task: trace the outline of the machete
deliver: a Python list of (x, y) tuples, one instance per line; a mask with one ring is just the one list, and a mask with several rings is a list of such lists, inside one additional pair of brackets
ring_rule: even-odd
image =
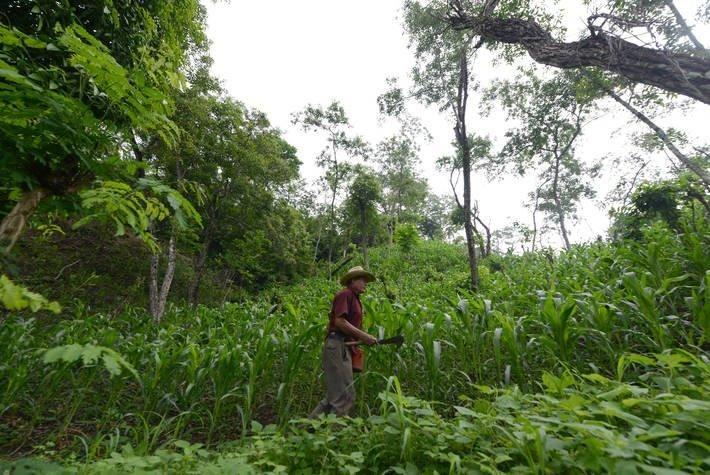
[[(402, 345), (404, 341), (404, 337), (401, 335), (396, 335), (396, 336), (384, 339), (377, 340), (377, 345), (384, 345), (393, 344), (398, 346)], [(346, 346), (357, 346), (365, 343), (361, 341), (350, 341), (346, 342)]]

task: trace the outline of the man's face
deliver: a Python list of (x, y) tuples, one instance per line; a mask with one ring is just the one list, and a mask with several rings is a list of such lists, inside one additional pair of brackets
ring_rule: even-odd
[(360, 294), (364, 292), (367, 285), (367, 281), (364, 277), (360, 277), (352, 280), (350, 286), (351, 289), (358, 294)]

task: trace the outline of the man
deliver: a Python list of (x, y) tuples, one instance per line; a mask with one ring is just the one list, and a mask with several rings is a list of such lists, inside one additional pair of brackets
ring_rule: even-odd
[(334, 296), (329, 316), (328, 331), (323, 350), (323, 367), (326, 385), (326, 396), (311, 413), (310, 417), (314, 418), (322, 414), (334, 413), (339, 416), (348, 414), (355, 401), (355, 392), (353, 384), (353, 371), (362, 371), (362, 351), (356, 346), (347, 346), (346, 342), (362, 342), (368, 345), (375, 345), (378, 339), (362, 330), (362, 308), (359, 297), (365, 290), (368, 283), (375, 280), (375, 276), (357, 265), (341, 277), (340, 282), (345, 287)]

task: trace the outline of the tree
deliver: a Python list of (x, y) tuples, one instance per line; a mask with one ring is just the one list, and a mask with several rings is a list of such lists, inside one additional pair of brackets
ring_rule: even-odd
[[(230, 266), (230, 273), (246, 285), (262, 284), (270, 274), (277, 278), (282, 274), (265, 264), (260, 271), (246, 264), (240, 267), (238, 259), (250, 252), (247, 248), (235, 251), (234, 247), (254, 245), (252, 257), (261, 253), (274, 251), (272, 244), (282, 238), (277, 230), (281, 225), (284, 236), (302, 233), (285, 203), (276, 204), (278, 189), (297, 177), (300, 164), (294, 148), (285, 141), (263, 113), (253, 110), (225, 95), (220, 85), (209, 73), (210, 59), (204, 58), (200, 66), (188, 74), (191, 87), (176, 97), (176, 112), (173, 119), (184, 132), (177, 147), (168, 147), (159, 140), (144, 150), (144, 159), (154, 173), (167, 182), (186, 185), (191, 189), (198, 188), (205, 197), (198, 200), (196, 195), (197, 208), (203, 218), (203, 227), (194, 236), (185, 236), (186, 251), (191, 253), (194, 273), (188, 287), (188, 299), (193, 306), (198, 303), (201, 283), (209, 260)], [(286, 250), (294, 246), (303, 246), (300, 236), (280, 252), (275, 252), (268, 259), (291, 252)], [(173, 233), (169, 233), (168, 240), (172, 241)]]
[(418, 153), (420, 149), (415, 136), (424, 132), (417, 122), (408, 121), (403, 123), (399, 133), (388, 137), (377, 145), (377, 161), (384, 189), (382, 201), (390, 242), (392, 241), (392, 235), (398, 223), (403, 222), (416, 222), (419, 218), (421, 210), (428, 193), (426, 180), (419, 177), (415, 168), (419, 161)]
[(260, 226), (251, 226), (232, 242), (221, 244), (222, 251), (219, 256), (219, 261), (227, 270), (237, 284), (246, 289), (257, 289), (274, 282), (289, 282), (309, 269), (310, 252), (309, 241), (311, 237), (306, 228), (302, 215), (287, 203), (281, 200), (275, 200), (260, 219)]
[[(464, 185), (463, 200), (464, 227), (466, 236), (471, 289), (476, 291), (478, 284), (478, 268), (472, 219), (471, 176), (472, 159), (466, 117), (469, 94), (470, 58), (479, 46), (473, 44), (473, 36), (466, 32), (450, 29), (442, 15), (447, 10), (445, 5), (423, 7), (419, 2), (406, 1), (404, 7), (404, 17), (405, 29), (410, 39), (410, 48), (414, 50), (416, 62), (411, 74), (414, 84), (410, 96), (427, 105), (437, 105), (441, 111), (450, 111), (455, 123), (454, 129), (457, 151), (461, 158)], [(388, 112), (401, 112), (404, 95), (396, 88), (381, 97), (381, 106)]]
[(456, 204), (452, 198), (429, 193), (421, 210), (421, 217), (417, 226), (422, 236), (431, 240), (451, 237), (451, 226), (449, 226), (451, 213), (453, 208)]
[(531, 73), (517, 82), (502, 81), (487, 91), (487, 100), (499, 99), (511, 118), (521, 120), (521, 126), (506, 133), (508, 140), (501, 154), (502, 166), (515, 168), (522, 175), (532, 168), (538, 171), (539, 182), (535, 194), (536, 209), (549, 212), (557, 223), (566, 249), (570, 248), (568, 219), (574, 216), (578, 201), (584, 197), (590, 198), (595, 194), (589, 181), (598, 171), (598, 167), (587, 167), (574, 157), (575, 141), (580, 137), (584, 123), (591, 106), (589, 101), (578, 97), (576, 88), (579, 77), (572, 72), (564, 72), (545, 82)]
[(597, 69), (591, 69), (583, 72), (578, 83), (577, 96), (584, 96), (589, 100), (607, 97), (612, 99), (633, 115), (633, 117), (648, 127), (667, 150), (689, 170), (696, 174), (704, 182), (706, 188), (710, 189), (710, 174), (692, 157), (682, 152), (676, 142), (677, 137), (673, 130), (665, 131), (651, 119), (652, 112), (644, 112), (640, 109), (655, 110), (665, 112), (674, 108), (675, 104), (655, 91), (647, 87), (639, 87), (635, 84), (617, 77), (613, 77)]
[(376, 206), (381, 199), (381, 183), (375, 174), (370, 170), (363, 168), (357, 170), (356, 175), (350, 187), (348, 197), (345, 203), (346, 212), (348, 216), (352, 221), (352, 225), (356, 228), (356, 232), (361, 250), (365, 267), (369, 267), (368, 248), (377, 230), (379, 217)]
[(640, 240), (643, 236), (643, 228), (659, 220), (671, 229), (677, 232), (682, 232), (681, 219), (684, 214), (690, 218), (691, 224), (695, 225), (696, 205), (700, 206), (700, 216), (704, 213), (706, 217), (710, 217), (710, 205), (704, 192), (695, 179), (686, 173), (682, 173), (671, 179), (654, 182), (647, 182), (640, 185), (632, 194), (628, 205), (616, 210), (612, 214), (613, 220), (610, 230), (610, 234), (613, 239), (629, 239)]
[[(443, 157), (437, 160), (437, 167), (449, 172), (449, 182), (458, 210), (451, 215), (451, 223), (457, 226), (464, 226), (464, 205), (459, 198), (457, 189), (464, 163), (462, 154), (452, 157)], [(491, 139), (471, 133), (467, 139), (470, 146), (470, 168), (476, 168), (489, 171), (494, 168), (494, 162), (491, 150), (492, 146)], [(491, 251), (491, 232), (489, 226), (481, 219), (478, 202), (474, 202), (470, 215), (472, 221), (471, 225), (478, 241), (480, 241), (481, 253), (483, 257), (488, 256)], [(478, 224), (482, 227), (486, 235), (485, 242), (478, 228)]]
[[(636, 28), (653, 28), (653, 14), (661, 4), (671, 6), (672, 2), (651, 1), (643, 4), (651, 4), (653, 8), (638, 8), (638, 3), (630, 0), (607, 2), (612, 8), (607, 12), (596, 13), (589, 17), (587, 25), (590, 34), (585, 38), (569, 43), (556, 41), (550, 32), (549, 19), (544, 17), (539, 10), (531, 9), (529, 2), (518, 2), (495, 0), (476, 2), (465, 0), (437, 0), (428, 5), (427, 10), (436, 12), (455, 30), (468, 31), (483, 43), (493, 44), (497, 43), (520, 45), (536, 62), (563, 69), (575, 69), (593, 66), (618, 74), (633, 82), (654, 86), (669, 92), (684, 95), (710, 105), (710, 54), (699, 44), (691, 51), (680, 51), (664, 47), (672, 42), (667, 42), (661, 47), (650, 47), (634, 43), (621, 36)], [(523, 18), (537, 13), (544, 24)], [(683, 21), (686, 37), (692, 37), (692, 32)], [(659, 33), (668, 35), (671, 31), (661, 28)], [(627, 14), (626, 18), (617, 14), (617, 9)], [(638, 13), (644, 14), (649, 18), (638, 18)], [(607, 24), (615, 27), (605, 31)]]
[(495, 243), (495, 248), (498, 253), (513, 253), (515, 249), (519, 244), (520, 250), (523, 253), (530, 249), (526, 249), (525, 244), (529, 242), (533, 239), (533, 231), (526, 226), (515, 220), (512, 224), (506, 225), (501, 228), (496, 230), (493, 234), (493, 240)]
[(319, 155), (317, 159), (317, 165), (325, 170), (325, 181), (331, 193), (331, 197), (329, 205), (329, 214), (330, 220), (328, 230), (329, 243), (328, 254), (328, 261), (332, 262), (334, 248), (333, 244), (336, 234), (336, 213), (335, 208), (336, 198), (351, 168), (348, 163), (342, 161), (341, 153), (348, 157), (365, 157), (368, 152), (368, 146), (360, 136), (351, 136), (346, 133), (351, 126), (343, 108), (339, 102), (334, 101), (327, 107), (309, 105), (301, 112), (292, 115), (292, 123), (300, 125), (303, 130), (325, 133), (328, 144)]
[(131, 170), (124, 159), (122, 146), (135, 130), (157, 133), (169, 143), (176, 139), (176, 127), (167, 117), (171, 109), (170, 94), (180, 83), (180, 68), (184, 62), (189, 45), (204, 42), (202, 9), (197, 0), (186, 0), (179, 2), (153, 2), (145, 6), (134, 2), (112, 3), (106, 6), (79, 2), (35, 2), (11, 1), (0, 19), (0, 75), (3, 79), (0, 89), (0, 144), (3, 159), (0, 165), (0, 182), (18, 195), (17, 203), (0, 224), (0, 240), (9, 241), (9, 248), (22, 233), (30, 216), (45, 199), (56, 196), (74, 195), (98, 178), (113, 178), (130, 175)]

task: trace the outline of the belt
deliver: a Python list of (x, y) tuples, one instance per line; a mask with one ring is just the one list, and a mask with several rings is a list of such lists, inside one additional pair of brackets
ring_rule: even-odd
[(338, 339), (344, 341), (346, 337), (342, 332), (336, 331), (329, 331), (327, 337), (330, 338), (330, 337)]

